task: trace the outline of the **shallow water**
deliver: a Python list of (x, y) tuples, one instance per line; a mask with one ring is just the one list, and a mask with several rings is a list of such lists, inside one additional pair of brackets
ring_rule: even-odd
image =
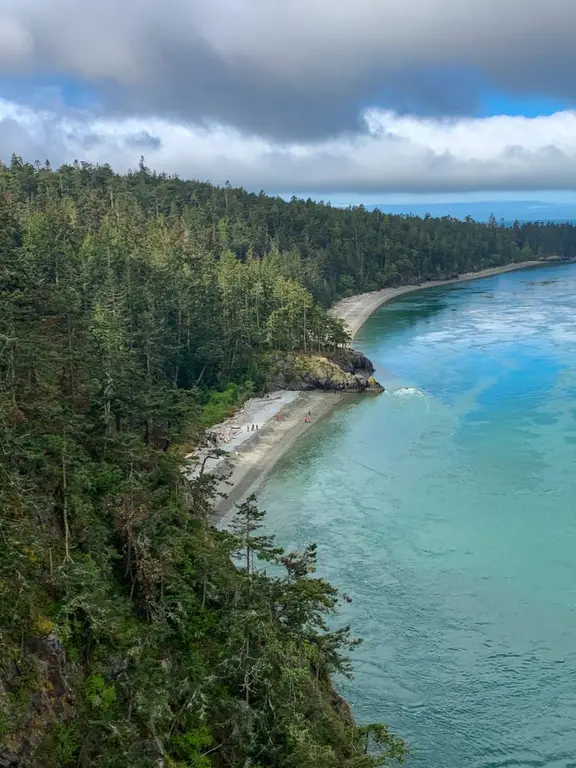
[(293, 447), (273, 472), (260, 496), (269, 516), (269, 527), (287, 547), (318, 543), (320, 572), (352, 597), (340, 622), (350, 621), (365, 643), (354, 653), (355, 679), (340, 685), (360, 721), (385, 721), (409, 741), (413, 753), (409, 765), (420, 768), (576, 767), (576, 266), (557, 266), (524, 271), (408, 295), (382, 307), (359, 332), (355, 344), (375, 362), (378, 378), (391, 389), (380, 397), (361, 398), (341, 408)]

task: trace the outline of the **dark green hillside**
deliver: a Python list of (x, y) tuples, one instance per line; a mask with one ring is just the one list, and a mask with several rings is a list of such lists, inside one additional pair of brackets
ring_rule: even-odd
[[(110, 168), (77, 164), (54, 171), (14, 160), (0, 170), (0, 763), (39, 767), (163, 768), (362, 768), (395, 762), (404, 749), (382, 726), (357, 727), (331, 685), (331, 675), (349, 670), (347, 655), (354, 644), (346, 630), (333, 631), (336, 590), (314, 574), (315, 549), (283, 555), (258, 529), (260, 513), (250, 504), (243, 506), (235, 533), (220, 533), (205, 523), (214, 498), (209, 478), (189, 486), (182, 473), (178, 449), (264, 384), (267, 362), (277, 352), (332, 350), (348, 340), (341, 324), (324, 311), (335, 297), (399, 282), (418, 281), (545, 255), (575, 256), (576, 232), (572, 227), (527, 225), (510, 229), (453, 220), (410, 219), (295, 200), (290, 201), (151, 174), (143, 165), (137, 173), (116, 176)], [(256, 564), (268, 559), (276, 563), (267, 576)]]

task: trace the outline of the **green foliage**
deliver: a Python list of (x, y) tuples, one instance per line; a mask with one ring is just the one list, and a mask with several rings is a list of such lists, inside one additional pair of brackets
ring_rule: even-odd
[(208, 756), (203, 754), (213, 743), (213, 739), (207, 727), (203, 726), (202, 727), (179, 734), (173, 740), (173, 747), (177, 759), (184, 761), (184, 764), (190, 768), (209, 768), (213, 764)]
[(58, 765), (66, 768), (77, 764), (77, 760), (81, 745), (78, 735), (71, 727), (63, 723), (55, 724), (52, 732), (52, 736), (54, 748), (54, 756)]
[(420, 281), (535, 256), (575, 256), (576, 240), (572, 227), (531, 225), (508, 228), (464, 222), (386, 216), (359, 208), (343, 210), (295, 199), (290, 202), (150, 173), (145, 167), (121, 177), (108, 167), (77, 163), (57, 170), (25, 164), (15, 156), (9, 168), (0, 165), (0, 626), (0, 729), (2, 740), (32, 768), (156, 768), (160, 766), (207, 768), (369, 768), (402, 760), (405, 746), (381, 725), (357, 726), (339, 705), (330, 676), (350, 673), (349, 653), (357, 644), (348, 627), (335, 628), (338, 592), (315, 574), (316, 550), (285, 554), (262, 529), (262, 515), (252, 499), (242, 506), (232, 531), (216, 531), (206, 523), (215, 500), (209, 475), (189, 484), (171, 447), (223, 417), (263, 386), (268, 361), (299, 354), (303, 360), (348, 344), (344, 325), (323, 310), (336, 296), (408, 281)]
[(90, 706), (96, 710), (100, 710), (103, 712), (108, 712), (117, 700), (115, 687), (107, 684), (101, 674), (90, 675), (86, 681), (85, 690), (85, 697)]
[[(400, 764), (404, 763), (408, 756), (408, 751), (405, 744), (400, 740), (395, 737), (385, 725), (377, 723), (378, 724), (369, 724), (362, 726), (357, 729), (357, 737), (360, 743), (363, 747), (364, 756), (369, 759), (376, 754), (381, 765), (385, 764), (389, 761), (395, 761)], [(358, 757), (357, 762), (358, 767), (362, 765), (362, 758)]]
[(196, 421), (197, 426), (204, 428), (211, 426), (222, 421), (231, 416), (242, 403), (252, 395), (254, 387), (252, 382), (247, 382), (242, 385), (231, 383), (227, 384), (222, 391), (210, 391), (207, 395), (206, 403), (203, 403), (200, 415)]

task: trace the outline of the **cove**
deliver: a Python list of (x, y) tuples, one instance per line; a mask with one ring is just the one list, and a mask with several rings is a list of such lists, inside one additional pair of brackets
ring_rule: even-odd
[(268, 512), (268, 529), (286, 547), (301, 547), (314, 540), (319, 546), (319, 571), (353, 599), (339, 618), (365, 640), (354, 654), (354, 680), (339, 682), (359, 721), (384, 721), (410, 743), (414, 768), (576, 767), (576, 266), (567, 265), (526, 270), (458, 285), (408, 294), (380, 308), (359, 331), (354, 344), (374, 361), (377, 377), (389, 390), (378, 398), (358, 398), (338, 408), (282, 457), (260, 492), (259, 503)]

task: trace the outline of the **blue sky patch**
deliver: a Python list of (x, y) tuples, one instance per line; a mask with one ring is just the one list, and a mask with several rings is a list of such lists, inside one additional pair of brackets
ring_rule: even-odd
[(517, 96), (495, 91), (487, 91), (481, 95), (479, 108), (475, 117), (486, 117), (498, 115), (521, 116), (532, 118), (543, 115), (551, 115), (561, 111), (573, 109), (574, 105), (567, 101), (535, 95)]
[(58, 110), (64, 107), (83, 109), (97, 110), (99, 105), (98, 91), (79, 79), (68, 77), (58, 77), (47, 74), (42, 76), (26, 77), (0, 77), (0, 97), (37, 108)]

